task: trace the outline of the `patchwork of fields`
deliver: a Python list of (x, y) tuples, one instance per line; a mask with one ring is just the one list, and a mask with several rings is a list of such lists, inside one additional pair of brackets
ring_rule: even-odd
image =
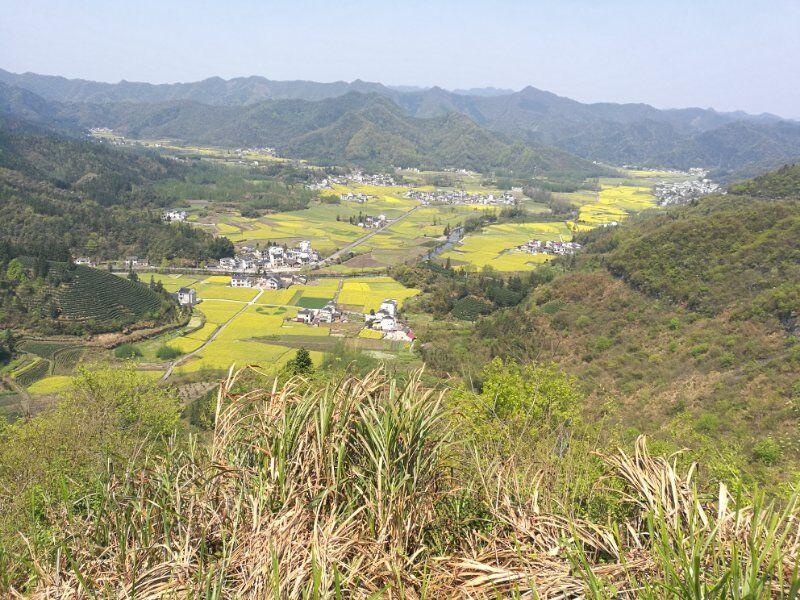
[(631, 215), (656, 206), (655, 197), (651, 194), (652, 185), (660, 180), (686, 177), (679, 174), (654, 171), (628, 171), (623, 178), (602, 178), (599, 182), (599, 191), (581, 190), (576, 192), (554, 194), (557, 198), (571, 203), (577, 210), (577, 220), (562, 223), (550, 222), (492, 225), (479, 232), (469, 234), (456, 247), (441, 255), (441, 259), (450, 259), (452, 266), (477, 269), (488, 266), (503, 272), (527, 270), (551, 259), (550, 255), (536, 254), (515, 251), (516, 247), (531, 239), (559, 241), (570, 241), (574, 232), (583, 231), (605, 224), (618, 223)]
[[(179, 274), (142, 273), (141, 281), (157, 280), (170, 292), (184, 286), (194, 287), (201, 302), (195, 308), (195, 315), (186, 328), (147, 340), (136, 345), (139, 354), (134, 357), (144, 377), (161, 377), (165, 370), (164, 360), (157, 356), (158, 350), (165, 346), (180, 352), (174, 374), (178, 376), (218, 376), (232, 365), (257, 364), (267, 372), (274, 372), (285, 364), (301, 346), (309, 349), (314, 362), (322, 360), (324, 353), (345, 339), (362, 346), (392, 352), (403, 347), (398, 344), (361, 336), (362, 320), (357, 314), (347, 323), (311, 326), (292, 321), (300, 308), (318, 308), (335, 299), (347, 311), (364, 312), (378, 308), (383, 299), (395, 298), (399, 305), (420, 292), (405, 287), (389, 277), (319, 278), (302, 285), (280, 290), (237, 289), (228, 287), (229, 276), (198, 276)], [(30, 342), (22, 359), (9, 366), (9, 372), (33, 395), (51, 395), (68, 389), (85, 348), (61, 343)], [(93, 362), (116, 361), (112, 351), (94, 349)]]

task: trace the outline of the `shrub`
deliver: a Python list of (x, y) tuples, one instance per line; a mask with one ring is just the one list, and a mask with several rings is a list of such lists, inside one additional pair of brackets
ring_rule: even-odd
[(142, 353), (140, 349), (136, 346), (132, 344), (127, 343), (119, 346), (114, 350), (115, 357), (122, 359), (128, 359), (132, 358), (141, 357)]
[(778, 443), (771, 437), (767, 437), (754, 444), (753, 449), (753, 455), (755, 459), (767, 465), (774, 465), (781, 458), (781, 449)]
[(156, 357), (163, 360), (171, 360), (180, 356), (184, 353), (179, 349), (165, 344), (165, 345), (160, 346), (156, 352)]

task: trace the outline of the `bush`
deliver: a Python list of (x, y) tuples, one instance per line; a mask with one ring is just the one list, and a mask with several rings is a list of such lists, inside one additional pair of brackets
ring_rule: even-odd
[(126, 343), (119, 346), (114, 350), (114, 354), (116, 358), (125, 359), (140, 357), (142, 356), (141, 350), (135, 345)]
[(753, 447), (753, 455), (755, 459), (767, 465), (775, 465), (781, 456), (781, 449), (778, 443), (771, 437), (767, 437), (757, 442)]
[(180, 356), (184, 353), (177, 348), (169, 346), (170, 345), (164, 345), (160, 346), (156, 352), (156, 357), (163, 360), (171, 360)]

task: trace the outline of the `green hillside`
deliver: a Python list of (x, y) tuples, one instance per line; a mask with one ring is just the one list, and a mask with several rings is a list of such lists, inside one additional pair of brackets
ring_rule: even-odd
[[(582, 254), (561, 264), (560, 273), (551, 280), (542, 276), (528, 298), (519, 306), (493, 313), (467, 329), (435, 324), (419, 332), (425, 361), (439, 371), (454, 373), (479, 386), (482, 366), (496, 356), (523, 361), (552, 361), (577, 378), (587, 398), (583, 411), (593, 420), (606, 421), (603, 443), (626, 442), (643, 432), (672, 449), (686, 446), (705, 459), (712, 473), (732, 481), (754, 478), (773, 486), (800, 478), (800, 447), (796, 444), (800, 396), (800, 201), (728, 195), (705, 198), (692, 206), (678, 207), (632, 220), (616, 228), (596, 230), (577, 239), (586, 245)], [(757, 196), (768, 193), (777, 177), (769, 176), (745, 185)]]
[(729, 194), (752, 196), (762, 198), (800, 198), (800, 164), (793, 165), (786, 165), (780, 169), (756, 177), (751, 180), (735, 184), (729, 187)]
[(300, 100), (272, 100), (244, 106), (214, 106), (191, 102), (167, 102), (148, 104), (73, 104), (62, 107), (59, 113), (64, 120), (83, 126), (107, 126), (127, 136), (153, 139), (170, 138), (192, 143), (230, 147), (267, 145), (275, 147), (285, 154), (323, 163), (350, 163), (372, 168), (397, 166), (470, 168), (478, 171), (507, 170), (519, 175), (533, 175), (551, 172), (572, 172), (585, 176), (604, 174), (607, 170), (565, 152), (534, 143), (528, 143), (485, 129), (461, 113), (450, 113), (430, 118), (414, 118), (385, 95), (352, 93), (315, 102)]
[(2, 326), (22, 331), (76, 335), (118, 330), (134, 324), (164, 323), (177, 315), (177, 305), (168, 295), (158, 290), (152, 290), (146, 285), (123, 278), (103, 270), (57, 262), (42, 261), (27, 257), (20, 257), (10, 261), (4, 271), (2, 300)]

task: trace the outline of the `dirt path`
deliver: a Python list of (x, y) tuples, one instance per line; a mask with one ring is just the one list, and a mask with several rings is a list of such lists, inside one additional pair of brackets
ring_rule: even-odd
[(407, 212), (396, 218), (387, 222), (384, 226), (371, 232), (360, 238), (346, 245), (323, 260), (318, 264), (317, 268), (325, 267), (331, 264), (343, 254), (353, 249), (367, 240), (391, 227), (393, 225), (406, 218), (422, 206), (423, 205), (417, 205)]
[(159, 381), (164, 382), (171, 376), (174, 369), (193, 357), (210, 343), (215, 340), (220, 333), (235, 319), (250, 306), (254, 305), (263, 293), (264, 289), (259, 289), (258, 294), (250, 301), (243, 304), (242, 308), (238, 311), (226, 321), (219, 326), (213, 333), (200, 347), (172, 362), (165, 373)]

